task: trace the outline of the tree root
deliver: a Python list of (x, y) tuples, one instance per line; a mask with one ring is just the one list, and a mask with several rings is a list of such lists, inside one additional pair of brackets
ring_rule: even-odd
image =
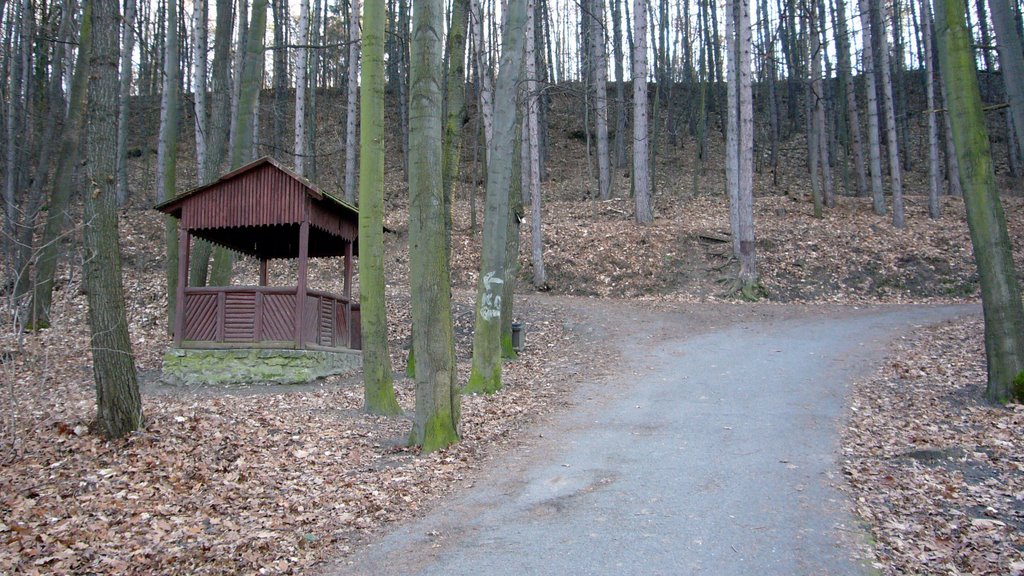
[(719, 281), (727, 285), (726, 290), (718, 296), (726, 298), (736, 298), (748, 302), (755, 302), (768, 296), (767, 291), (759, 281), (745, 282), (737, 278), (724, 278)]

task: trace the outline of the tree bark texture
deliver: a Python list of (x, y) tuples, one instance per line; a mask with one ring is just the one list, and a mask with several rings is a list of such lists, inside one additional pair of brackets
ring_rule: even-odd
[(91, 5), (87, 0), (83, 6), (83, 17), (78, 41), (80, 45), (74, 69), (67, 114), (60, 143), (57, 165), (53, 180), (46, 220), (37, 260), (31, 306), (30, 321), (33, 326), (41, 328), (50, 326), (50, 314), (55, 276), (59, 254), (59, 242), (62, 235), (66, 233), (65, 226), (68, 219), (70, 200), (75, 187), (74, 174), (80, 155), (81, 134), (83, 130), (89, 73), (92, 22), (89, 13)]
[[(306, 113), (307, 71), (307, 49), (309, 26), (309, 0), (300, 0), (300, 6), (297, 35), (296, 63), (295, 68), (295, 86), (294, 141), (294, 165), (296, 173), (301, 176), (305, 176)], [(314, 76), (314, 90), (315, 88), (315, 74)]]
[(123, 205), (128, 199), (127, 157), (128, 116), (132, 76), (132, 55), (134, 51), (135, 34), (133, 28), (136, 11), (136, 0), (126, 0), (124, 17), (121, 27), (121, 52), (122, 56), (120, 65), (117, 146), (117, 198), (119, 205)]
[(410, 149), (417, 152), (410, 157), (409, 174), (410, 206), (409, 236), (411, 292), (418, 296), (412, 300), (413, 347), (416, 351), (416, 416), (410, 436), (410, 443), (421, 446), (424, 453), (444, 448), (459, 440), (460, 400), (455, 380), (456, 372), (450, 292), (450, 275), (445, 249), (441, 172), (442, 116), (441, 84), (443, 80), (441, 40), (444, 23), (444, 6), (442, 0), (414, 0), (411, 54), (409, 115)]
[(931, 8), (928, 0), (920, 0), (920, 16), (923, 30), (925, 77), (928, 121), (929, 163), (929, 186), (928, 193), (930, 218), (935, 219), (941, 217), (941, 206), (939, 200), (940, 173), (939, 156), (938, 125), (937, 113), (935, 103), (934, 82), (935, 68), (933, 60), (932, 31), (931, 23), (932, 19)]
[(859, 0), (862, 40), (863, 73), (865, 78), (867, 97), (869, 154), (870, 164), (871, 190), (873, 201), (874, 214), (881, 215), (887, 214), (883, 188), (881, 163), (880, 138), (874, 52), (871, 27), (871, 0)]
[[(515, 106), (502, 106), (495, 110), (494, 123), (494, 158), (488, 165), (480, 275), (478, 284), (471, 374), (465, 391), (491, 393), (501, 388), (502, 333), (501, 319), (505, 284), (513, 280), (507, 274), (507, 240), (510, 218), (517, 218), (510, 210), (517, 121)], [(525, 44), (526, 0), (509, 0), (502, 35), (502, 48), (495, 94), (498, 101), (514, 102), (517, 96)]]
[(92, 25), (86, 129), (87, 154), (83, 236), (84, 250), (84, 283), (87, 294), (94, 376), (97, 396), (97, 428), (107, 438), (118, 438), (140, 428), (144, 423), (126, 316), (121, 273), (115, 182), (116, 176), (116, 126), (118, 95), (118, 33), (119, 8), (116, 0), (90, 0)]
[(390, 415), (402, 413), (394, 391), (391, 358), (388, 350), (384, 266), (383, 214), (385, 129), (384, 124), (384, 59), (385, 0), (366, 0), (364, 7), (363, 46), (363, 60), (361, 70), (360, 134), (359, 225), (359, 269), (363, 362), (364, 408), (368, 413)]
[(1022, 40), (1017, 27), (1018, 20), (1008, 0), (988, 0), (991, 11), (999, 55), (999, 62), (1003, 77), (1007, 97), (1010, 107), (1016, 139), (1019, 144), (1024, 143), (1024, 51), (1022, 51)]
[(873, 7), (875, 19), (878, 25), (877, 30), (877, 41), (875, 46), (878, 56), (877, 61), (880, 69), (886, 130), (886, 143), (888, 152), (893, 208), (893, 225), (897, 228), (903, 228), (905, 224), (905, 215), (902, 184), (902, 171), (900, 162), (895, 113), (895, 107), (889, 61), (889, 45), (881, 8), (881, 0), (867, 0)]
[(752, 32), (750, 14), (750, 0), (732, 0), (736, 3), (737, 29), (737, 46), (738, 66), (736, 78), (738, 82), (738, 116), (737, 203), (739, 260), (740, 264), (739, 278), (741, 294), (746, 298), (756, 298), (759, 287), (756, 260), (753, 209), (753, 167), (754, 135), (751, 65)]
[[(167, 22), (163, 83), (161, 97), (160, 132), (158, 141), (156, 187), (156, 202), (160, 203), (172, 198), (177, 194), (176, 169), (178, 151), (179, 97), (179, 74), (178, 17), (177, 0), (167, 0), (166, 8)], [(170, 332), (175, 317), (178, 274), (178, 237), (176, 220), (170, 216), (165, 216), (165, 282), (167, 293), (167, 327)]]
[(539, 119), (540, 97), (538, 91), (535, 48), (535, 36), (534, 31), (536, 19), (535, 1), (530, 0), (527, 9), (525, 52), (526, 92), (526, 119), (528, 139), (528, 164), (529, 184), (528, 188), (531, 207), (531, 256), (533, 268), (533, 285), (538, 288), (546, 288), (546, 274), (543, 258), (543, 239), (541, 225), (541, 180)]
[(343, 188), (346, 201), (356, 203), (356, 121), (358, 94), (359, 52), (360, 36), (360, 0), (350, 0), (351, 8), (349, 17), (348, 56), (348, 74), (346, 120), (345, 159), (345, 178)]
[(599, 197), (603, 200), (611, 198), (611, 180), (608, 133), (607, 78), (607, 69), (605, 48), (604, 21), (604, 0), (591, 0), (589, 19), (593, 61), (595, 126), (597, 143), (598, 177)]
[(646, 0), (634, 0), (633, 26), (634, 46), (632, 57), (633, 82), (633, 186), (635, 205), (635, 219), (637, 223), (646, 224), (653, 222), (653, 211), (651, 205), (651, 190), (649, 161), (647, 75), (647, 11)]
[(996, 402), (1024, 399), (1024, 313), (1002, 206), (996, 188), (988, 138), (969, 34), (964, 21), (965, 5), (959, 0), (936, 0), (936, 26), (943, 77), (948, 97), (947, 103), (960, 167), (968, 223), (980, 278), (985, 325), (985, 345), (988, 367), (987, 399)]

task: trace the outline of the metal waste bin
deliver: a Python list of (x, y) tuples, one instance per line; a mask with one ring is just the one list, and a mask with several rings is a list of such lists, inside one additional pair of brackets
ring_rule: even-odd
[(515, 352), (522, 352), (523, 348), (524, 334), (522, 322), (513, 322), (511, 325), (511, 331), (512, 347)]

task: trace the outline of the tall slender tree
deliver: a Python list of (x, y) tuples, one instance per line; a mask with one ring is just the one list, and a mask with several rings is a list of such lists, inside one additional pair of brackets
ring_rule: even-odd
[(591, 52), (593, 56), (593, 79), (595, 123), (597, 146), (599, 198), (608, 199), (611, 195), (611, 179), (608, 134), (607, 75), (604, 26), (604, 0), (591, 0), (588, 20), (590, 28)]
[(50, 326), (50, 313), (55, 276), (59, 253), (59, 237), (64, 234), (74, 185), (74, 172), (80, 158), (81, 135), (83, 131), (88, 82), (89, 54), (91, 47), (91, 19), (87, 16), (90, 5), (87, 1), (83, 6), (83, 16), (78, 38), (79, 48), (75, 63), (71, 87), (68, 97), (68, 106), (58, 152), (57, 161), (39, 253), (37, 257), (30, 316), (31, 326), (43, 328)]
[(116, 174), (116, 126), (118, 95), (118, 22), (120, 14), (117, 0), (87, 0), (86, 15), (92, 23), (86, 128), (86, 192), (84, 196), (84, 281), (88, 303), (94, 378), (97, 396), (97, 428), (107, 438), (119, 438), (143, 426), (143, 416), (128, 328), (122, 283), (115, 184)]
[(531, 257), (533, 269), (533, 285), (538, 288), (546, 287), (547, 280), (543, 257), (543, 241), (541, 225), (541, 174), (539, 126), (540, 100), (537, 77), (537, 61), (535, 51), (535, 36), (534, 32), (536, 20), (535, 0), (529, 0), (527, 10), (525, 52), (524, 58), (526, 98), (524, 118), (526, 129), (524, 136), (526, 143), (523, 147), (527, 155), (524, 167), (528, 176), (524, 185), (524, 195), (529, 194), (528, 198), (531, 208)]
[(1024, 399), (1024, 312), (1002, 205), (996, 189), (989, 144), (969, 34), (964, 21), (965, 5), (959, 0), (936, 0), (936, 26), (943, 79), (948, 97), (947, 102), (961, 173), (967, 218), (980, 279), (985, 325), (985, 345), (988, 369), (987, 399), (997, 402)]
[(294, 164), (296, 173), (305, 177), (305, 146), (307, 141), (306, 130), (306, 108), (308, 52), (309, 20), (309, 0), (300, 0), (299, 18), (298, 23), (295, 74), (295, 80), (296, 86), (295, 95), (294, 132)]
[(880, 134), (875, 67), (876, 62), (873, 48), (874, 44), (871, 26), (871, 0), (859, 0), (861, 26), (862, 34), (862, 57), (867, 96), (868, 130), (871, 188), (874, 212), (878, 215), (884, 215), (886, 211), (882, 179)]
[[(496, 109), (494, 120), (494, 157), (488, 166), (480, 276), (478, 281), (472, 369), (465, 391), (491, 393), (501, 388), (501, 319), (505, 284), (512, 280), (507, 276), (506, 247), (510, 219), (517, 217), (511, 213), (510, 207), (517, 122), (515, 106), (507, 106)], [(495, 95), (498, 101), (514, 102), (517, 94), (525, 42), (526, 0), (509, 0), (502, 35), (502, 49)]]
[(651, 189), (649, 163), (649, 146), (647, 81), (648, 76), (647, 59), (647, 11), (646, 0), (634, 0), (633, 28), (634, 44), (632, 56), (633, 100), (633, 188), (635, 203), (635, 219), (637, 223), (644, 224), (653, 222), (653, 211), (651, 205)]
[(1024, 146), (1024, 50), (1018, 25), (1019, 19), (1013, 7), (1018, 5), (1017, 1), (1011, 5), (1010, 0), (988, 0), (991, 9), (993, 26), (995, 30), (1001, 71), (1013, 121), (1016, 139), (1020, 146)]
[(925, 76), (928, 122), (929, 160), (929, 215), (933, 220), (941, 217), (941, 205), (939, 201), (939, 183), (940, 177), (937, 109), (935, 105), (934, 77), (935, 73), (931, 24), (932, 19), (931, 8), (928, 0), (920, 0), (920, 15), (924, 47)]
[[(177, 193), (176, 171), (179, 135), (179, 73), (178, 14), (177, 0), (167, 0), (166, 9), (166, 24), (163, 84), (161, 98), (160, 131), (157, 154), (156, 201), (160, 203), (173, 198)], [(176, 307), (178, 256), (178, 237), (176, 220), (170, 216), (165, 216), (165, 255), (166, 261), (165, 276), (167, 292), (168, 312), (167, 330), (171, 330)]]
[(132, 55), (134, 51), (135, 34), (133, 28), (136, 12), (136, 0), (126, 0), (124, 17), (121, 24), (121, 56), (119, 86), (118, 126), (117, 141), (118, 146), (117, 155), (117, 197), (119, 204), (124, 204), (128, 197), (127, 155), (128, 119), (132, 78)]
[(903, 228), (905, 224), (905, 215), (902, 184), (902, 171), (899, 155), (899, 146), (896, 127), (895, 108), (889, 60), (889, 43), (881, 7), (881, 0), (868, 0), (872, 10), (872, 18), (876, 24), (876, 42), (874, 48), (878, 57), (876, 61), (880, 71), (881, 85), (885, 118), (886, 145), (888, 153), (893, 209), (893, 225), (897, 228)]
[(388, 349), (384, 269), (383, 216), (384, 162), (384, 58), (385, 0), (365, 0), (364, 11), (360, 105), (360, 140), (361, 144), (359, 190), (360, 194), (359, 214), (360, 284), (363, 356), (364, 408), (368, 413), (389, 415), (402, 413), (395, 394), (390, 356)]
[(416, 351), (416, 416), (410, 435), (410, 444), (421, 446), (424, 452), (431, 452), (451, 445), (459, 440), (460, 399), (455, 380), (456, 373), (450, 291), (450, 274), (445, 249), (441, 172), (442, 118), (441, 86), (443, 81), (441, 40), (444, 23), (443, 0), (414, 0), (411, 52), (409, 118), (410, 149), (417, 151), (409, 160), (410, 221), (409, 228), (411, 292), (417, 296), (412, 301), (413, 346)]
[(348, 72), (346, 120), (345, 155), (345, 177), (343, 188), (346, 201), (354, 203), (356, 196), (356, 120), (359, 84), (358, 86), (360, 31), (360, 0), (350, 0), (348, 49)]

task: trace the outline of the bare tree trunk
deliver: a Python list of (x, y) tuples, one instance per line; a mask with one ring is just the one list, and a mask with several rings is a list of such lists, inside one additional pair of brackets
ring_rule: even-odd
[[(826, 114), (825, 110), (826, 104), (825, 90), (823, 86), (821, 62), (825, 52), (818, 28), (819, 18), (814, 16), (810, 21), (810, 54), (812, 74), (811, 95), (813, 102), (814, 145), (818, 148), (816, 157), (821, 170), (821, 194), (815, 197), (815, 217), (822, 217), (822, 202), (828, 207), (834, 206), (833, 186), (829, 150), (829, 136), (827, 131)], [(817, 0), (812, 0), (812, 11), (816, 11), (819, 7)], [(812, 170), (817, 170), (813, 163)]]
[(627, 166), (625, 133), (626, 129), (626, 121), (623, 54), (622, 35), (620, 17), (622, 0), (610, 0), (612, 8), (613, 43), (616, 89), (616, 115), (615, 146), (616, 168), (621, 169)]
[(899, 156), (899, 146), (897, 136), (892, 84), (889, 63), (889, 47), (885, 25), (881, 10), (881, 0), (869, 0), (873, 7), (875, 18), (878, 24), (878, 36), (876, 46), (881, 77), (886, 127), (886, 142), (888, 150), (890, 174), (890, 184), (892, 189), (893, 205), (893, 225), (897, 228), (903, 228), (905, 224), (904, 206), (902, 186), (902, 173)]
[(726, 194), (729, 202), (730, 230), (732, 240), (733, 256), (739, 259), (739, 203), (738, 199), (739, 189), (739, 118), (737, 33), (736, 0), (726, 0), (725, 42), (726, 46), (727, 71), (726, 84), (727, 95), (726, 102), (725, 151), (726, 165), (725, 169), (726, 181)]
[(648, 111), (647, 84), (647, 13), (646, 0), (634, 0), (633, 26), (634, 46), (632, 55), (633, 101), (633, 187), (635, 203), (635, 219), (637, 223), (644, 224), (653, 222), (653, 211), (651, 205), (651, 190), (649, 166)]
[(78, 41), (80, 45), (76, 59), (68, 102), (68, 110), (60, 143), (58, 158), (40, 250), (36, 265), (35, 282), (32, 298), (30, 318), (33, 326), (39, 328), (49, 327), (54, 279), (59, 253), (59, 239), (65, 230), (70, 200), (72, 193), (75, 167), (80, 156), (81, 135), (83, 131), (90, 57), (92, 23), (89, 14), (91, 4), (86, 0), (83, 9), (83, 17)]
[[(16, 26), (11, 36), (13, 45), (8, 55), (13, 64), (10, 68), (10, 83), (7, 94), (6, 141), (6, 159), (3, 195), (4, 199), (4, 232), (2, 240), (3, 254), (7, 267), (7, 281), (14, 282), (18, 274), (16, 242), (20, 218), (18, 206), (17, 191), (21, 185), (24, 131), (27, 127), (26, 114), (26, 88), (31, 71), (26, 61), (26, 56), (31, 50), (28, 28), (28, 21), (31, 17), (31, 6), (29, 0), (23, 0), (17, 7)], [(13, 2), (10, 9), (14, 11), (16, 6)]]
[(936, 26), (943, 76), (949, 98), (947, 102), (959, 159), (964, 168), (964, 198), (974, 253), (980, 279), (985, 326), (985, 344), (988, 372), (987, 398), (995, 402), (1020, 401), (1024, 395), (1024, 314), (1012, 253), (1012, 245), (1006, 229), (1005, 217), (996, 187), (988, 139), (969, 34), (964, 24), (964, 4), (957, 0), (939, 0), (936, 4)]
[(999, 53), (999, 62), (1003, 75), (1004, 83), (1012, 117), (1017, 142), (1024, 144), (1024, 51), (1022, 51), (1022, 41), (1016, 25), (1018, 20), (1008, 0), (989, 0)]
[(607, 76), (607, 68), (605, 50), (604, 21), (604, 0), (592, 0), (590, 7), (589, 21), (593, 60), (594, 90), (595, 94), (594, 101), (597, 144), (598, 176), (599, 197), (603, 200), (611, 197), (611, 180), (608, 135)]
[[(958, 156), (953, 136), (952, 127), (948, 113), (943, 114), (943, 124), (945, 132), (946, 144), (945, 155), (946, 153), (946, 170), (948, 194), (958, 198), (963, 196), (959, 167)], [(948, 102), (946, 82), (941, 80), (939, 83), (943, 103)], [(940, 79), (946, 73), (942, 70), (941, 59), (938, 67)]]
[(483, 118), (484, 144), (488, 163), (491, 156), (491, 146), (493, 131), (492, 73), (487, 58), (487, 53), (483, 33), (483, 15), (481, 11), (479, 0), (470, 0), (471, 22), (475, 43), (475, 55), (479, 81), (480, 114)]
[[(317, 174), (317, 110), (319, 82), (321, 77), (319, 73), (322, 48), (314, 48), (311, 52), (307, 51), (306, 91), (305, 120), (303, 152), (304, 156), (303, 167), (305, 177), (315, 181)], [(321, 0), (314, 0), (311, 28), (308, 42), (314, 45), (320, 45), (324, 39), (321, 33), (321, 21), (323, 10)]]
[(880, 138), (876, 82), (875, 77), (875, 63), (871, 27), (871, 0), (859, 0), (862, 33), (863, 59), (863, 72), (866, 84), (868, 115), (868, 132), (871, 184), (874, 212), (878, 215), (884, 215), (886, 211), (882, 179), (880, 148)]
[(527, 118), (529, 149), (529, 184), (531, 211), (531, 226), (533, 281), (535, 287), (542, 289), (546, 287), (546, 275), (543, 259), (543, 242), (541, 226), (541, 174), (538, 126), (539, 100), (535, 51), (535, 0), (528, 0), (526, 26), (525, 66), (527, 97)]
[[(264, 41), (266, 26), (268, 0), (253, 0), (251, 20), (245, 34), (246, 40), (244, 51), (239, 50), (242, 54), (242, 63), (235, 73), (239, 76), (237, 102), (230, 156), (230, 167), (234, 169), (240, 167), (253, 158), (253, 149), (255, 141), (255, 127), (259, 102), (259, 94), (262, 86)], [(210, 284), (215, 285), (229, 285), (233, 263), (233, 256), (231, 252), (219, 246), (215, 251), (210, 274)]]
[[(161, 99), (161, 110), (160, 133), (158, 143), (156, 185), (156, 202), (161, 203), (177, 195), (176, 172), (179, 132), (179, 73), (178, 20), (177, 0), (167, 0), (167, 6), (163, 84)], [(165, 273), (168, 305), (167, 330), (171, 331), (175, 315), (178, 275), (178, 234), (176, 220), (170, 216), (165, 216)]]
[(95, 4), (86, 14), (93, 24), (86, 130), (87, 154), (89, 160), (86, 164), (87, 191), (84, 195), (84, 280), (88, 303), (93, 369), (97, 398), (97, 428), (107, 438), (119, 438), (143, 426), (143, 416), (127, 322), (122, 283), (115, 190), (116, 168), (116, 127), (118, 92), (118, 27), (119, 9), (116, 0), (93, 0)]
[[(217, 177), (222, 170), (227, 151), (230, 117), (232, 81), (230, 75), (230, 51), (232, 28), (232, 0), (217, 0), (216, 31), (214, 41), (214, 56), (212, 68), (212, 109), (207, 126), (206, 164), (201, 173), (200, 183), (206, 183)], [(192, 241), (192, 252), (190, 259), (189, 286), (203, 286), (207, 284), (212, 246), (209, 242), (196, 238)]]
[(237, 45), (234, 56), (233, 70), (235, 71), (230, 102), (231, 106), (230, 110), (231, 114), (228, 148), (229, 152), (229, 166), (234, 153), (237, 136), (239, 104), (246, 53), (248, 43), (249, 21), (248, 12), (249, 0), (238, 0), (239, 7)]
[(272, 0), (274, 23), (273, 76), (273, 106), (270, 112), (272, 125), (270, 139), (270, 145), (271, 153), (278, 157), (281, 153), (284, 136), (285, 93), (287, 86), (287, 66), (288, 62), (286, 46), (287, 42), (288, 23), (290, 19), (287, 0)]
[[(23, 220), (18, 241), (18, 274), (14, 291), (15, 301), (20, 309), (26, 295), (31, 291), (30, 272), (33, 262), (33, 252), (38, 246), (34, 241), (38, 218), (54, 157), (53, 150), (58, 129), (58, 125), (64, 118), (64, 102), (62, 90), (62, 78), (65, 71), (64, 65), (67, 42), (73, 42), (73, 13), (65, 4), (56, 34), (58, 41), (54, 44), (50, 76), (46, 84), (45, 99), (38, 105), (45, 114), (41, 135), (38, 141), (34, 155), (37, 159), (23, 211)], [(26, 320), (31, 323), (36, 322), (33, 317), (23, 318), (19, 316), (18, 323), (24, 326)]]
[(446, 250), (449, 257), (451, 253), (452, 215), (455, 196), (455, 182), (459, 180), (462, 146), (462, 131), (466, 115), (465, 95), (466, 87), (466, 35), (469, 13), (468, 0), (456, 0), (452, 5), (452, 16), (447, 38), (446, 98), (445, 102), (446, 114), (443, 139), (442, 164), (442, 185), (443, 189), (446, 244)]
[[(465, 391), (491, 393), (501, 388), (502, 329), (501, 320), (505, 284), (513, 280), (507, 274), (507, 238), (510, 218), (515, 218), (510, 207), (516, 134), (516, 111), (514, 106), (504, 106), (495, 111), (495, 155), (488, 168), (481, 267), (477, 290), (477, 303), (474, 334), (472, 370)], [(496, 90), (498, 101), (513, 102), (517, 94), (524, 49), (523, 27), (526, 20), (526, 0), (510, 0), (503, 28), (502, 53)]]
[(346, 202), (355, 203), (356, 189), (356, 121), (358, 94), (359, 49), (359, 28), (360, 0), (350, 0), (351, 8), (349, 19), (349, 42), (347, 99), (345, 153), (345, 177), (343, 187)]
[[(388, 350), (384, 266), (383, 222), (385, 131), (384, 50), (385, 0), (367, 0), (364, 7), (363, 60), (361, 71), (360, 136), (359, 233), (360, 287), (363, 363), (364, 409), (371, 414), (396, 415), (403, 413), (395, 396), (391, 358)], [(301, 134), (296, 133), (296, 142), (300, 140)]]
[(207, 158), (208, 124), (206, 95), (207, 91), (207, 35), (208, 5), (207, 0), (195, 0), (193, 11), (193, 35), (194, 63), (193, 74), (195, 131), (195, 144), (197, 179), (199, 183), (207, 182)]
[(859, 113), (856, 96), (856, 87), (852, 71), (849, 52), (850, 48), (845, 11), (845, 0), (836, 0), (838, 65), (841, 81), (845, 83), (847, 122), (854, 155), (855, 172), (857, 181), (857, 196), (866, 198), (869, 194), (868, 179), (865, 164)]
[(409, 175), (410, 197), (409, 246), (411, 290), (417, 297), (412, 299), (413, 345), (417, 353), (415, 373), (416, 389), (416, 416), (410, 436), (410, 443), (421, 446), (424, 453), (445, 448), (459, 440), (460, 401), (456, 381), (449, 269), (445, 253), (441, 173), (442, 123), (441, 85), (443, 81), (441, 40), (443, 28), (443, 2), (439, 0), (415, 0), (410, 77), (410, 148), (417, 152), (410, 158)]
[(753, 106), (751, 80), (751, 37), (750, 0), (733, 0), (736, 23), (735, 51), (738, 65), (734, 78), (738, 84), (738, 97), (737, 180), (738, 256), (740, 265), (739, 276), (739, 293), (744, 299), (753, 300), (759, 298), (762, 294), (756, 267), (755, 239), (753, 213)]
[(127, 158), (127, 143), (129, 106), (132, 75), (132, 55), (134, 51), (135, 36), (132, 31), (136, 16), (136, 0), (126, 0), (124, 18), (121, 24), (121, 56), (119, 86), (119, 96), (117, 138), (117, 185), (116, 194), (118, 205), (123, 205), (128, 199)]
[(928, 118), (929, 166), (929, 215), (933, 220), (941, 217), (941, 206), (939, 200), (939, 178), (940, 178), (938, 133), (934, 89), (934, 69), (931, 24), (932, 16), (928, 0), (920, 0), (920, 17), (923, 30), (925, 77)]
[[(307, 140), (306, 129), (307, 56), (308, 52), (307, 48), (309, 27), (309, 0), (299, 0), (300, 5), (299, 13), (295, 73), (295, 102), (294, 125), (294, 164), (296, 173), (305, 177), (305, 145)], [(383, 98), (383, 90), (380, 97)]]

